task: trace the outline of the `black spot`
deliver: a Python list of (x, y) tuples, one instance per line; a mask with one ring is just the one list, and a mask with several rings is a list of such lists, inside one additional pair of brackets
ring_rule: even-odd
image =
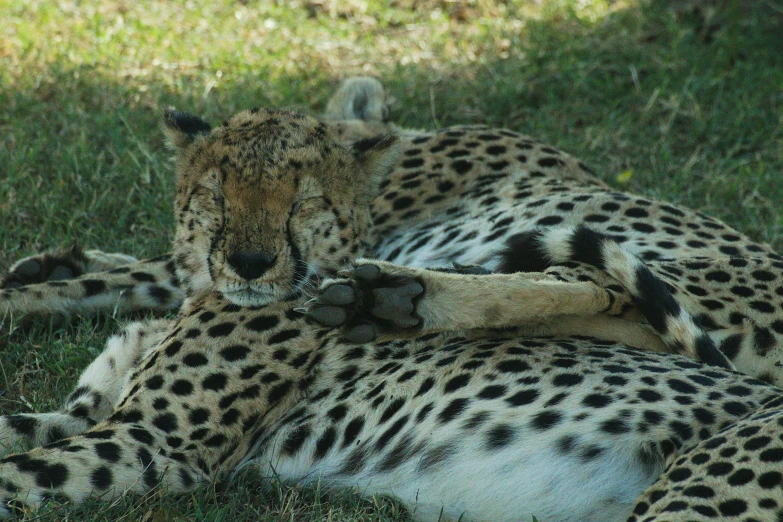
[(518, 392), (506, 398), (505, 400), (509, 405), (514, 406), (521, 406), (525, 405), (530, 404), (538, 398), (540, 394), (538, 390), (534, 389), (526, 389)]
[(555, 376), (552, 381), (554, 386), (563, 387), (568, 387), (577, 385), (583, 381), (584, 377), (578, 374), (561, 374)]
[(433, 378), (429, 377), (423, 381), (419, 388), (414, 397), (418, 397), (424, 394), (430, 390), (434, 386), (435, 382)]
[(119, 445), (113, 442), (102, 442), (95, 444), (95, 451), (97, 456), (101, 459), (113, 463), (118, 462), (121, 456), (121, 449)]
[(496, 367), (498, 371), (505, 373), (519, 373), (531, 370), (530, 364), (518, 359), (513, 359), (500, 362)]
[(278, 403), (282, 398), (286, 396), (290, 390), (292, 386), (292, 382), (287, 380), (276, 385), (270, 389), (267, 399), (270, 405)]
[(493, 427), (487, 432), (486, 443), (487, 450), (496, 450), (507, 445), (513, 440), (514, 430), (510, 425), (502, 424)]
[(167, 289), (157, 285), (151, 285), (147, 290), (147, 294), (159, 303), (163, 303), (168, 301), (171, 296), (171, 292)]
[(301, 331), (294, 329), (289, 329), (287, 330), (282, 330), (269, 338), (268, 344), (276, 344), (284, 342), (290, 340), (299, 336)]
[(376, 451), (381, 451), (388, 443), (400, 430), (407, 422), (409, 417), (408, 415), (404, 415), (396, 421), (383, 433), (381, 435), (376, 442), (375, 447)]
[(149, 432), (142, 428), (138, 427), (134, 427), (128, 430), (130, 436), (142, 444), (151, 445), (154, 440), (152, 436)]
[(612, 403), (613, 401), (612, 397), (607, 395), (598, 393), (596, 393), (585, 396), (581, 403), (587, 407), (598, 408), (602, 408)]
[(364, 426), (364, 418), (358, 417), (351, 420), (347, 425), (344, 432), (342, 447), (344, 448), (352, 444), (356, 439)]
[(779, 486), (783, 483), (783, 473), (776, 471), (771, 471), (761, 474), (758, 478), (758, 482), (760, 486), (764, 489), (771, 489), (775, 488)]
[(207, 330), (207, 334), (211, 337), (215, 338), (228, 336), (234, 329), (236, 325), (233, 323), (225, 322), (211, 327)]
[(454, 452), (454, 448), (446, 444), (443, 444), (432, 449), (426, 452), (419, 464), (419, 470), (424, 472), (430, 470), (439, 464), (442, 463), (450, 457)]
[(165, 413), (158, 416), (153, 419), (153, 424), (158, 428), (166, 433), (169, 433), (177, 429), (178, 425), (176, 417), (173, 413)]
[(727, 478), (728, 483), (733, 486), (740, 486), (748, 483), (755, 479), (755, 474), (752, 470), (745, 468), (736, 471)]
[(152, 283), (156, 282), (155, 277), (151, 274), (146, 273), (142, 272), (131, 272), (131, 277), (137, 281), (142, 282), (152, 282)]
[(574, 232), (569, 242), (570, 244), (573, 260), (585, 263), (600, 269), (605, 269), (605, 262), (603, 258), (603, 244), (606, 240), (605, 236), (594, 231), (586, 227), (580, 226)]
[(344, 405), (340, 404), (327, 411), (327, 415), (332, 421), (337, 422), (341, 420), (347, 414), (347, 409)]
[(319, 439), (316, 444), (315, 454), (315, 458), (319, 459), (323, 458), (326, 454), (333, 446), (336, 438), (336, 432), (333, 427), (329, 427)]
[(759, 459), (763, 462), (779, 462), (783, 461), (783, 448), (773, 448), (762, 451), (759, 455)]
[(222, 425), (230, 426), (236, 423), (241, 413), (235, 408), (231, 408), (225, 412), (222, 416), (220, 421)]
[(395, 210), (403, 210), (412, 206), (416, 202), (412, 197), (404, 196), (396, 199), (392, 205)]
[(214, 373), (206, 377), (202, 382), (202, 386), (204, 389), (216, 391), (222, 390), (227, 384), (227, 378), (225, 374), (219, 373)]
[(642, 389), (637, 392), (637, 396), (641, 399), (646, 402), (656, 402), (662, 400), (663, 396), (659, 393), (651, 389)]
[(21, 435), (29, 437), (33, 435), (36, 426), (38, 422), (34, 417), (30, 417), (23, 415), (11, 415), (6, 417), (6, 421), (11, 428)]
[(626, 422), (620, 419), (611, 419), (601, 423), (601, 430), (607, 433), (612, 434), (620, 434), (629, 432), (630, 428)]
[(309, 425), (305, 424), (306, 425), (300, 425), (293, 429), (284, 442), (282, 448), (285, 453), (290, 456), (297, 452), (311, 433)]
[(250, 350), (247, 346), (241, 345), (232, 345), (232, 346), (225, 348), (220, 351), (220, 354), (222, 358), (229, 362), (233, 362), (239, 360), (245, 359)]
[(164, 381), (163, 377), (159, 375), (154, 375), (156, 376), (151, 377), (145, 382), (145, 386), (149, 389), (156, 390), (160, 389), (163, 385)]
[(557, 225), (563, 222), (564, 218), (560, 216), (547, 216), (537, 220), (536, 223), (537, 226), (552, 226)]
[(562, 419), (562, 413), (555, 411), (543, 411), (534, 416), (531, 422), (533, 428), (539, 431), (542, 431), (550, 429), (559, 423)]
[(189, 367), (198, 367), (206, 365), (209, 361), (205, 355), (201, 353), (197, 353), (193, 352), (195, 353), (190, 353), (184, 356), (183, 361), (184, 364)]
[(734, 359), (738, 354), (741, 347), (743, 338), (742, 334), (735, 334), (729, 336), (722, 341), (720, 348), (724, 355), (730, 359)]
[(451, 166), (453, 170), (459, 174), (464, 174), (471, 170), (473, 165), (471, 161), (464, 160), (463, 159), (452, 162)]
[(396, 141), (396, 137), (389, 135), (379, 135), (381, 136), (376, 136), (359, 140), (353, 143), (352, 147), (355, 152), (364, 153), (372, 149), (378, 148), (380, 150), (389, 146)]
[(113, 483), (113, 475), (110, 469), (105, 466), (101, 466), (92, 472), (90, 478), (90, 482), (93, 487), (99, 490), (107, 490)]
[(506, 393), (507, 389), (505, 386), (499, 385), (491, 385), (484, 388), (479, 392), (478, 397), (482, 399), (494, 399), (502, 396)]
[(93, 279), (86, 279), (81, 282), (85, 293), (85, 297), (90, 297), (106, 291), (107, 287), (106, 283), (104, 281)]
[(711, 476), (722, 476), (727, 475), (733, 471), (734, 467), (731, 463), (727, 462), (720, 462), (709, 465), (706, 470), (707, 474)]
[(667, 383), (671, 389), (677, 392), (687, 394), (694, 394), (698, 391), (694, 386), (684, 381), (677, 379), (672, 378), (667, 380)]
[(190, 422), (194, 425), (199, 425), (205, 423), (209, 418), (209, 411), (204, 408), (197, 408), (189, 412), (188, 418)]
[(177, 354), (184, 344), (180, 341), (176, 340), (169, 343), (169, 344), (165, 349), (165, 354), (170, 357), (172, 357)]
[(775, 336), (766, 328), (757, 326), (754, 328), (753, 339), (755, 352), (760, 356), (766, 356), (773, 347), (775, 346), (776, 342)]
[(438, 419), (441, 423), (445, 423), (449, 422), (461, 414), (465, 410), (469, 403), (469, 399), (463, 398), (459, 398), (451, 401), (438, 415)]
[(470, 381), (471, 376), (468, 374), (463, 374), (452, 378), (448, 381), (446, 383), (444, 387), (444, 393), (451, 393), (457, 390), (466, 386)]
[(254, 318), (250, 320), (244, 325), (247, 329), (260, 332), (268, 330), (275, 327), (279, 322), (279, 318), (276, 316), (266, 315), (262, 315)]
[(691, 477), (692, 473), (689, 468), (683, 467), (679, 467), (671, 470), (669, 474), (669, 479), (674, 482), (681, 482)]
[(738, 499), (733, 499), (722, 502), (718, 505), (718, 509), (722, 515), (727, 516), (739, 516), (747, 510), (747, 504), (744, 500)]
[(177, 379), (172, 385), (170, 389), (175, 394), (181, 396), (185, 396), (191, 394), (193, 390), (193, 386), (191, 382), (183, 379)]
[(379, 424), (382, 424), (388, 420), (396, 413), (400, 410), (405, 403), (406, 402), (404, 398), (398, 398), (390, 403), (388, 407), (384, 411), (380, 419)]

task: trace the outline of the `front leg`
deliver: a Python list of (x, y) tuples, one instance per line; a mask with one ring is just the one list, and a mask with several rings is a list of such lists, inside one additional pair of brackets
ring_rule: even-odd
[(79, 273), (80, 269), (101, 266), (103, 262), (94, 257), (90, 265), (67, 264), (60, 258), (47, 260), (45, 256), (40, 259), (29, 258), (15, 265), (11, 273), (4, 278), (5, 289), (0, 290), (0, 329), (5, 318), (32, 315), (44, 315), (67, 316), (77, 314), (88, 315), (103, 311), (119, 314), (145, 310), (163, 311), (176, 309), (184, 298), (184, 293), (178, 284), (170, 256), (123, 265), (107, 271)]
[(162, 340), (171, 324), (171, 320), (154, 320), (145, 322), (135, 322), (125, 327), (121, 333), (110, 338), (105, 349), (82, 373), (74, 390), (66, 399), (64, 406), (60, 411), (46, 413), (9, 415), (0, 417), (0, 450), (14, 448), (21, 439), (26, 439), (35, 446), (41, 446), (82, 433), (109, 416), (118, 401), (122, 391), (139, 360)]
[(0, 289), (11, 289), (49, 281), (57, 281), (75, 278), (85, 274), (107, 271), (133, 264), (139, 260), (132, 256), (120, 253), (106, 253), (99, 250), (83, 250), (75, 245), (70, 247), (51, 251), (26, 257), (13, 264), (5, 275), (0, 278)]
[(355, 342), (368, 342), (378, 338), (403, 337), (443, 331), (504, 328), (548, 324), (556, 317), (569, 316), (593, 316), (604, 313), (619, 314), (625, 305), (613, 293), (590, 282), (564, 283), (542, 273), (527, 273), (476, 275), (405, 267), (379, 261), (360, 260), (346, 278), (328, 280), (323, 283), (317, 296), (305, 310), (313, 320), (328, 326), (343, 326), (345, 339)]

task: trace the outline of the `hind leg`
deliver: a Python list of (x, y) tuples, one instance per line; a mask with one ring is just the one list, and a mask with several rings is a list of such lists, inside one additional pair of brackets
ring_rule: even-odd
[(65, 503), (78, 504), (97, 494), (105, 500), (128, 493), (143, 494), (160, 485), (169, 493), (181, 493), (194, 490), (200, 484), (210, 479), (193, 465), (169, 457), (160, 442), (144, 427), (126, 423), (106, 423), (82, 435), (63, 440), (50, 446), (0, 459), (0, 519), (23, 514), (50, 499)]
[[(565, 283), (543, 273), (526, 273), (475, 275), (405, 267), (379, 261), (360, 260), (347, 278), (324, 281), (319, 294), (305, 309), (311, 318), (325, 325), (343, 327), (346, 339), (357, 342), (367, 342), (380, 337), (385, 338), (416, 335), (432, 332), (477, 329), (533, 327), (552, 323), (554, 318), (573, 316), (589, 316), (591, 321), (599, 314), (619, 314), (625, 305), (614, 293), (589, 282)], [(542, 331), (556, 331), (551, 327)]]
[(56, 412), (0, 416), (0, 450), (13, 448), (21, 439), (26, 439), (36, 446), (42, 446), (67, 437), (82, 433), (107, 417), (115, 406), (132, 371), (143, 356), (161, 341), (172, 321), (166, 320), (152, 320), (154, 321), (130, 323), (121, 333), (110, 338), (104, 350), (83, 372), (74, 390), (66, 399), (63, 408)]

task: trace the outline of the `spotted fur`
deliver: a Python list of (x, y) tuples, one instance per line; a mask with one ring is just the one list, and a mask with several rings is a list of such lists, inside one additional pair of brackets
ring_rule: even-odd
[(520, 520), (534, 516), (548, 521), (624, 521), (635, 499), (684, 448), (706, 439), (780, 393), (778, 389), (742, 375), (700, 365), (682, 357), (639, 351), (586, 339), (487, 338), (472, 340), (458, 333), (433, 334), (416, 339), (359, 345), (340, 341), (337, 330), (316, 325), (292, 309), (303, 301), (286, 301), (253, 308), (240, 308), (216, 293), (189, 300), (163, 336), (146, 350), (127, 377), (111, 414), (84, 433), (0, 460), (0, 513), (26, 512), (48, 499), (77, 504), (96, 494), (105, 502), (127, 492), (142, 494), (159, 485), (171, 493), (185, 493), (251, 464), (263, 475), (330, 488), (357, 487), (366, 494), (383, 493), (399, 498), (417, 520)]
[[(783, 362), (780, 348), (783, 329), (783, 260), (767, 246), (754, 242), (714, 218), (674, 205), (618, 192), (606, 187), (583, 163), (560, 151), (516, 132), (479, 126), (449, 128), (431, 132), (402, 130), (380, 120), (383, 91), (377, 82), (360, 79), (347, 82), (329, 106), (327, 128), (346, 143), (359, 140), (367, 145), (390, 132), (398, 137), (396, 160), (377, 181), (380, 193), (370, 201), (371, 228), (366, 231), (364, 245), (346, 248), (325, 241), (322, 245), (303, 245), (314, 253), (307, 267), (277, 264), (267, 277), (277, 274), (281, 278), (263, 292), (271, 299), (299, 286), (303, 272), (318, 268), (327, 274), (344, 260), (362, 255), (407, 266), (448, 267), (454, 262), (497, 269), (491, 262), (513, 237), (554, 228), (584, 225), (615, 240), (623, 251), (640, 257), (655, 275), (662, 279), (680, 304), (740, 371), (783, 385)], [(190, 211), (188, 191), (179, 194), (178, 254), (170, 264), (166, 260), (123, 267), (142, 279), (104, 272), (89, 272), (75, 279), (43, 283), (50, 271), (71, 261), (66, 257), (33, 275), (19, 272), (20, 261), (5, 280), (27, 285), (0, 291), (0, 310), (3, 314), (89, 312), (103, 309), (120, 312), (146, 308), (175, 310), (191, 284), (198, 288), (237, 285), (229, 270), (215, 281), (204, 267), (212, 263), (219, 269), (232, 254), (230, 245), (211, 253), (209, 212)], [(595, 271), (583, 264), (546, 269), (564, 280), (599, 279)], [(205, 171), (201, 192), (189, 193), (197, 205), (209, 206), (209, 176)], [(264, 235), (263, 241), (274, 250), (287, 241), (284, 237)], [(199, 140), (207, 139), (203, 123), (188, 127)], [(281, 259), (291, 259), (290, 252), (281, 254)], [(225, 202), (226, 194), (213, 192)]]
[(783, 519), (783, 438), (783, 398), (777, 397), (750, 414), (690, 448), (687, 452), (670, 463), (660, 478), (638, 499), (628, 522), (649, 522), (665, 520), (673, 522), (742, 521), (774, 521)]
[[(130, 326), (87, 370), (93, 377), (112, 381), (102, 389), (89, 379), (72, 395), (62, 416), (22, 415), (0, 418), (0, 442), (26, 435), (50, 445), (0, 460), (0, 493), (5, 511), (24, 510), (52, 497), (79, 503), (93, 493), (111, 497), (127, 491), (142, 493), (162, 481), (170, 492), (184, 492), (250, 463), (294, 482), (320, 481), (326, 487), (354, 486), (399, 497), (417, 519), (434, 521), (442, 510), (446, 518), (512, 520), (534, 515), (543, 520), (621, 520), (630, 515), (634, 499), (681, 455), (780, 395), (776, 387), (679, 357), (631, 350), (594, 339), (508, 337), (509, 332), (452, 332), (360, 345), (340, 342), (342, 332), (315, 324), (295, 310), (309, 305), (295, 294), (311, 267), (330, 274), (361, 252), (407, 267), (450, 267), (454, 262), (500, 270), (510, 248), (524, 239), (545, 270), (540, 279), (593, 284), (600, 299), (634, 302), (641, 278), (611, 279), (614, 257), (579, 259), (580, 251), (563, 249), (561, 228), (588, 225), (641, 259), (742, 372), (781, 383), (779, 343), (782, 290), (780, 256), (713, 219), (680, 207), (611, 191), (575, 158), (512, 131), (463, 126), (432, 132), (402, 132), (382, 122), (342, 122), (323, 127), (311, 120), (268, 111), (245, 113), (214, 130), (188, 116), (169, 113), (168, 128), (179, 157), (177, 253), (169, 260), (119, 266), (121, 276), (137, 273), (151, 286), (167, 282), (192, 296), (175, 320)], [(333, 177), (339, 201), (316, 206), (317, 186), (267, 170), (267, 184), (285, 197), (223, 189), (221, 164), (252, 187), (252, 155), (285, 158), (292, 129), (361, 137), (357, 145), (298, 142), (306, 161), (323, 161), (350, 178), (360, 171), (375, 173), (362, 188)], [(107, 272), (90, 272), (54, 286), (43, 269), (31, 280), (17, 269), (10, 275), (23, 285), (0, 293), (0, 305), (11, 312), (26, 293), (31, 311), (48, 312), (50, 302), (94, 302), (97, 310), (140, 286)], [(609, 309), (617, 320), (637, 327), (621, 331), (641, 336), (646, 324), (661, 326), (645, 307)], [(284, 117), (278, 141), (253, 140), (254, 133), (275, 117)], [(668, 306), (663, 313), (663, 336), (696, 334), (689, 326), (674, 329), (672, 320), (684, 318)], [(476, 303), (462, 299), (444, 317), (469, 317)], [(277, 227), (284, 214), (302, 212), (301, 227)], [(106, 288), (89, 296), (87, 280), (102, 280)], [(370, 204), (367, 217), (356, 214), (361, 197)], [(190, 418), (195, 403), (206, 406)]]

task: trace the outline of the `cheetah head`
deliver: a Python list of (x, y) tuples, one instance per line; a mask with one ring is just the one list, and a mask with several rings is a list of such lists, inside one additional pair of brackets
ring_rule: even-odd
[(233, 303), (243, 306), (258, 306), (296, 294), (312, 273), (331, 274), (351, 259), (361, 255), (367, 244), (371, 222), (369, 206), (383, 177), (388, 173), (397, 157), (396, 138), (388, 135), (364, 139), (348, 145), (337, 141), (327, 125), (313, 118), (290, 111), (255, 109), (238, 113), (220, 126), (212, 129), (209, 124), (194, 116), (173, 111), (164, 113), (164, 126), (170, 146), (174, 149), (177, 170), (175, 256), (178, 277), (189, 294), (212, 289), (222, 292)]

